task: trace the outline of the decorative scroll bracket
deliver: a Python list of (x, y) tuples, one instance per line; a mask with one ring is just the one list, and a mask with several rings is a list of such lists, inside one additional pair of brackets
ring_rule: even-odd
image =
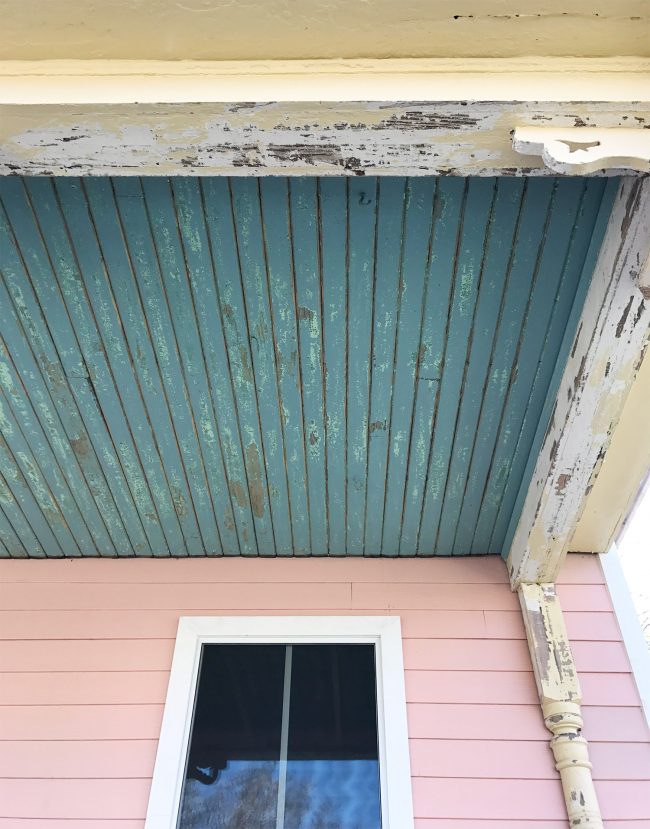
[(650, 130), (627, 128), (613, 128), (605, 129), (586, 127), (565, 128), (543, 127), (518, 127), (513, 131), (513, 150), (523, 154), (540, 156), (547, 167), (557, 173), (581, 175), (609, 169), (620, 170), (632, 170), (642, 173), (650, 173)]
[(521, 584), (519, 594), (526, 633), (545, 724), (552, 735), (550, 744), (561, 780), (570, 828), (575, 829), (603, 829), (602, 818), (593, 782), (587, 742), (582, 736), (581, 692), (558, 597), (553, 583), (540, 584)]

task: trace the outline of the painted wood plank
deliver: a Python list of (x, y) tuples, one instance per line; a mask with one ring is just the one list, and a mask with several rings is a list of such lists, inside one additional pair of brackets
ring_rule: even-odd
[(323, 308), (323, 348), (325, 372), (326, 440), (328, 484), (327, 491), (327, 504), (329, 528), (330, 554), (337, 556), (346, 554), (347, 518), (347, 399), (349, 311), (348, 290), (348, 254), (349, 248), (348, 195), (348, 182), (342, 179), (323, 179), (320, 183), (320, 228)]
[(532, 671), (484, 670), (477, 676), (477, 668), (448, 670), (437, 664), (435, 669), (407, 669), (405, 673), (406, 695), (408, 702), (466, 703), (523, 704), (534, 704), (538, 700)]
[[(153, 495), (161, 474), (155, 464), (160, 460), (149, 452), (136, 395), (119, 396), (118, 383), (130, 388), (132, 372), (128, 349), (119, 318), (115, 312), (115, 303), (83, 185), (79, 180), (67, 180), (56, 184), (56, 198), (64, 215), (66, 236), (69, 241), (69, 249), (62, 242), (60, 255), (69, 266), (63, 273), (74, 273), (76, 267), (83, 275), (84, 289), (80, 291), (73, 279), (60, 280), (60, 291), (69, 314), (70, 328), (52, 326), (51, 335), (61, 359), (62, 371), (49, 371), (47, 362), (40, 368), (56, 400), (61, 394), (62, 378), (67, 378), (74, 404), (69, 407), (70, 411), (77, 409), (90, 445), (96, 453), (136, 553), (164, 555), (168, 550)], [(55, 291), (53, 296), (47, 296), (47, 307), (59, 298)], [(58, 410), (68, 413), (65, 396)]]
[[(189, 609), (185, 608), (161, 610), (123, 610), (118, 614), (109, 610), (22, 610), (0, 611), (0, 639), (18, 639), (23, 640), (124, 638), (128, 639), (171, 638), (175, 637), (179, 615), (211, 615), (215, 607)], [(510, 611), (482, 611), (478, 610), (452, 611), (447, 610), (429, 611), (400, 611), (402, 633), (408, 639), (525, 639), (523, 627), (517, 613)], [(308, 614), (309, 609), (291, 609), (291, 613)], [(338, 612), (324, 608), (318, 613), (325, 614)], [(361, 609), (350, 612), (358, 616), (366, 611)], [(270, 614), (282, 612), (268, 610)], [(389, 613), (384, 609), (379, 610), (383, 613)]]
[(381, 554), (389, 457), (391, 414), (398, 320), (404, 284), (403, 273), (403, 234), (407, 204), (408, 184), (404, 178), (386, 178), (378, 181), (375, 272), (373, 298), (372, 347), (370, 374), (370, 402), (368, 428), (368, 487), (365, 508), (365, 553), (372, 556)]
[(469, 461), (476, 450), (476, 439), (484, 391), (488, 382), (498, 325), (494, 320), (500, 320), (506, 299), (508, 267), (519, 217), (524, 181), (515, 179), (497, 179), (494, 184), (495, 190), (485, 233), (485, 249), (477, 278), (477, 296), (468, 343), (467, 363), (464, 371), (445, 489), (434, 548), (441, 554), (451, 554), (454, 549), (460, 514), (468, 482)]
[(577, 612), (581, 611), (602, 612), (611, 612), (611, 602), (608, 591), (605, 585), (582, 585), (565, 584), (557, 586), (557, 593), (560, 598), (564, 612)]
[(564, 614), (564, 618), (571, 641), (575, 640), (588, 641), (592, 640), (617, 642), (621, 637), (621, 633), (614, 613), (591, 613), (587, 611), (572, 611)]
[(265, 476), (268, 491), (274, 542), (274, 554), (291, 554), (293, 545), (287, 486), (285, 451), (282, 439), (277, 381), (275, 344), (272, 339), (272, 327), (269, 306), (268, 284), (258, 186), (256, 180), (242, 180), (230, 182), (230, 191), (244, 310), (242, 336), (247, 337), (250, 348), (252, 382), (257, 402), (261, 442), (258, 448), (259, 459), (255, 457), (252, 449), (249, 461), (249, 485), (252, 470), (254, 482), (258, 463), (260, 467), (260, 476)]
[(590, 554), (573, 553), (565, 558), (557, 579), (557, 584), (567, 584), (571, 583), (582, 584), (595, 583), (602, 584), (606, 583), (598, 555)]
[(52, 777), (53, 770), (56, 770), (56, 779), (75, 779), (79, 782), (88, 778), (119, 779), (152, 778), (157, 746), (157, 739), (143, 740), (59, 740), (47, 741), (41, 740), (21, 742), (11, 741), (4, 742), (0, 754), (0, 779), (23, 778), (39, 779)]
[[(548, 736), (538, 707), (522, 705), (510, 706), (484, 704), (478, 705), (412, 703), (408, 705), (409, 733), (428, 739), (450, 739), (539, 740), (548, 744)], [(644, 744), (648, 742), (648, 734), (643, 715), (639, 708), (585, 706), (583, 710), (585, 735), (595, 742), (627, 742)]]
[[(558, 781), (552, 754), (545, 744), (538, 742), (513, 741), (505, 752), (501, 741), (474, 739), (445, 741), (443, 751), (439, 750), (440, 746), (428, 740), (412, 739), (410, 743), (411, 770), (414, 777), (501, 779), (545, 779)], [(596, 780), (634, 780), (647, 781), (650, 777), (650, 746), (639, 743), (601, 743), (590, 741), (589, 748), (593, 766), (593, 773)]]
[[(7, 503), (11, 504), (13, 497), (3, 477), (0, 474), (0, 558), (27, 558), (28, 554), (14, 528), (5, 514), (4, 507)], [(45, 554), (34, 536), (34, 555), (40, 557)]]
[(352, 586), (352, 606), (356, 608), (374, 608), (383, 607), (393, 610), (427, 609), (436, 610), (474, 610), (478, 608), (488, 610), (515, 610), (517, 605), (515, 596), (506, 585), (486, 585), (479, 590), (469, 585), (447, 585), (443, 586), (422, 584), (408, 585), (398, 584), (389, 586), (380, 584), (355, 583)]
[(0, 705), (83, 705), (91, 701), (95, 704), (122, 704), (165, 703), (170, 663), (162, 671), (148, 670), (146, 665), (130, 665), (127, 670), (120, 669), (119, 665), (107, 660), (98, 671), (92, 671), (85, 663), (82, 670), (72, 671), (61, 670), (59, 665), (51, 672), (35, 672), (31, 669), (26, 673), (0, 673)]
[(461, 227), (465, 184), (459, 179), (446, 179), (437, 181), (431, 242), (428, 260), (427, 286), (418, 352), (416, 395), (413, 422), (400, 546), (403, 553), (411, 549), (416, 549), (421, 517), (433, 430), (440, 401), (440, 384), (447, 343), (447, 324), (453, 289), (456, 255)]
[(232, 380), (239, 431), (244, 454), (247, 486), (255, 523), (255, 532), (258, 554), (263, 555), (274, 555), (276, 551), (266, 469), (263, 452), (262, 432), (256, 392), (250, 335), (246, 319), (246, 309), (241, 278), (237, 236), (229, 183), (224, 180), (207, 180), (201, 183), (206, 224), (218, 286), (218, 297), (228, 356), (228, 363)]
[(470, 639), (462, 640), (462, 646), (455, 640), (445, 640), (403, 639), (404, 662), (406, 669), (433, 670), (516, 671), (528, 672), (530, 668), (530, 659), (525, 642), (505, 640), (476, 640)]
[(320, 200), (317, 180), (302, 180), (288, 183), (288, 190), (291, 236), (291, 259), (293, 266), (297, 336), (297, 363), (300, 374), (302, 417), (307, 494), (309, 505), (310, 539), (309, 552), (314, 555), (325, 555), (329, 550), (327, 496), (328, 488), (326, 462), (327, 458), (327, 443), (324, 380), (325, 369), (323, 339), (324, 314), (322, 290), (320, 230), (319, 222)]
[[(7, 706), (0, 708), (0, 740), (113, 739), (153, 739), (158, 737), (163, 705), (88, 705), (83, 706), (57, 705), (35, 706)], [(464, 704), (431, 704), (411, 703), (407, 707), (410, 734), (417, 734), (420, 739), (478, 739), (507, 740), (541, 741), (547, 743), (547, 733), (538, 712), (538, 706), (470, 705)], [(585, 731), (594, 742), (619, 742), (648, 743), (648, 736), (642, 713), (635, 708), (586, 707), (584, 711)]]
[(105, 740), (159, 739), (164, 705), (116, 705), (112, 706), (88, 704), (84, 706), (12, 706), (0, 708), (0, 741), (59, 740)]
[(118, 284), (127, 286), (128, 293), (115, 292), (120, 312), (133, 323), (125, 330), (136, 358), (135, 363), (148, 416), (155, 429), (155, 440), (159, 447), (175, 510), (183, 537), (185, 551), (190, 555), (200, 555), (206, 550), (221, 553), (221, 545), (216, 532), (214, 512), (208, 502), (205, 476), (198, 462), (200, 456), (178, 353), (178, 348), (161, 284), (161, 267), (154, 247), (149, 219), (140, 181), (129, 177), (112, 182), (112, 199), (105, 198), (101, 209), (114, 217), (116, 231), (121, 235), (129, 268)]
[[(440, 780), (428, 778), (416, 778), (413, 782), (413, 806), (417, 817), (435, 814), (447, 817), (463, 815), (468, 818), (479, 818), (486, 813), (500, 817), (525, 819), (529, 817), (531, 803), (535, 803), (535, 818), (561, 819), (564, 802), (558, 781), (532, 780), (453, 780)], [(624, 820), (647, 819), (650, 800), (650, 786), (647, 782), (601, 781), (598, 787), (598, 794), (603, 816), (607, 821), (611, 818)]]
[[(43, 558), (47, 556), (44, 548), (32, 529), (15, 497), (7, 479), (0, 473), (0, 505), (2, 509), (2, 517), (0, 521), (3, 542), (11, 556), (20, 557), (24, 550), (27, 556), (30, 549), (34, 558)], [(48, 548), (48, 553), (55, 556), (60, 555), (58, 545)]]
[[(185, 588), (182, 595), (174, 584), (154, 585), (50, 585), (45, 584), (31, 585), (26, 590), (24, 585), (0, 586), (1, 603), (7, 609), (19, 609), (37, 604), (42, 608), (55, 610), (76, 609), (178, 609), (181, 605), (185, 609), (210, 607), (214, 610), (254, 610), (300, 608), (315, 611), (319, 609), (343, 609), (351, 606), (350, 584), (295, 583), (276, 583), (272, 591), (263, 583), (252, 583), (243, 591), (234, 591), (229, 584), (194, 584)], [(472, 603), (468, 595), (466, 604)]]
[(435, 186), (435, 180), (409, 181), (407, 189), (401, 257), (395, 359), (389, 428), (389, 449), (383, 522), (382, 551), (383, 555), (398, 555), (400, 551), (400, 537), (403, 519), (406, 479), (411, 443), (414, 404), (421, 352), (420, 340), (428, 279), (428, 265), (430, 256)]
[[(183, 211), (174, 196), (170, 182), (157, 178), (142, 180), (142, 191), (155, 248), (160, 280), (157, 289), (164, 298), (169, 317), (165, 324), (172, 326), (168, 337), (174, 340), (182, 368), (175, 366), (175, 376), (188, 401), (189, 412), (181, 409), (188, 421), (185, 425), (180, 417), (175, 417), (175, 427), (181, 435), (180, 444), (185, 460), (185, 468), (191, 470), (195, 482), (192, 493), (202, 528), (202, 543), (208, 555), (220, 551), (228, 555), (239, 554), (240, 548), (211, 393), (212, 382), (207, 369), (200, 332), (192, 283), (197, 278), (195, 274), (207, 257), (197, 255), (197, 250), (205, 240), (194, 237), (187, 225), (193, 216), (188, 216), (187, 201)], [(181, 229), (181, 219), (184, 219), (185, 235)], [(206, 300), (201, 294), (200, 304)]]
[[(60, 381), (58, 357), (41, 318), (32, 327), (31, 333), (41, 361), (47, 360), (52, 371), (41, 373), (37, 357), (4, 284), (0, 281), (0, 325), (4, 338), (11, 341), (11, 361), (24, 387), (29, 387), (29, 400), (33, 409), (33, 416), (21, 401), (19, 415), (23, 421), (31, 422), (30, 433), (42, 428), (52, 452), (76, 502), (83, 515), (99, 551), (127, 556), (133, 552), (130, 538), (90, 437), (81, 419), (68, 385)], [(18, 383), (9, 367), (4, 381), (10, 383), (10, 396), (16, 398)], [(146, 544), (141, 528), (137, 527), (133, 534), (136, 547), (142, 548)], [(9, 349), (4, 349), (4, 354), (9, 357)], [(121, 504), (124, 512), (128, 513), (128, 508)]]
[(417, 818), (435, 816), (446, 817), (461, 817), (479, 820), (487, 813), (498, 819), (526, 819), (530, 817), (531, 804), (535, 804), (535, 818), (543, 820), (566, 820), (565, 806), (559, 781), (535, 780), (484, 780), (417, 778), (413, 779), (414, 813)]
[[(156, 369), (154, 352), (147, 334), (144, 311), (135, 282), (135, 273), (124, 243), (123, 230), (110, 182), (84, 181), (77, 189), (67, 186), (65, 196), (75, 204), (75, 212), (70, 211), (70, 231), (77, 251), (83, 251), (93, 265), (86, 273), (96, 275), (87, 293), (101, 334), (99, 356), (91, 360), (89, 376), (95, 376), (96, 365), (106, 353), (110, 367), (110, 373), (100, 364), (98, 373), (101, 380), (92, 382), (102, 410), (109, 412), (111, 428), (119, 429), (114, 436), (121, 453), (121, 462), (130, 479), (129, 483), (155, 552), (187, 553), (177, 510), (183, 511), (182, 500), (189, 501), (185, 487), (171, 491), (179, 479), (177, 450), (173, 445), (169, 428), (169, 416), (164, 401), (160, 378)], [(166, 427), (157, 440), (153, 438), (156, 423)], [(174, 459), (175, 463), (167, 472), (166, 461)]]
[(627, 673), (631, 670), (624, 644), (620, 642), (599, 642), (577, 641), (571, 643), (571, 647), (577, 668), (580, 673), (600, 671), (614, 673)]
[(452, 739), (444, 741), (444, 746), (431, 740), (417, 738), (409, 741), (412, 777), (419, 778), (519, 779), (558, 780), (552, 755), (547, 746), (538, 741), (512, 741), (505, 752), (502, 741), (474, 739)]
[(441, 371), (439, 399), (428, 463), (427, 482), (420, 523), (417, 551), (421, 554), (432, 554), (435, 549), (443, 503), (448, 484), (449, 462), (456, 427), (459, 403), (462, 396), (466, 362), (470, 343), (485, 248), (485, 236), (494, 208), (495, 194), (494, 179), (468, 180), (464, 208), (454, 265), (454, 280), (446, 345)]
[[(527, 180), (524, 184), (521, 209), (517, 217), (512, 250), (507, 266), (506, 278), (508, 285), (507, 298), (500, 318), (492, 354), (488, 383), (484, 392), (475, 443), (482, 450), (472, 455), (468, 475), (468, 483), (460, 513), (454, 548), (455, 554), (462, 554), (467, 550), (478, 552), (479, 546), (473, 544), (485, 489), (490, 473), (492, 457), (502, 416), (505, 399), (514, 365), (534, 272), (531, 263), (538, 248), (546, 219), (550, 210), (553, 191), (553, 182)], [(486, 544), (486, 539), (481, 539), (480, 543)]]
[(650, 814), (650, 781), (626, 781), (622, 780), (610, 781), (601, 780), (596, 785), (597, 793), (603, 816), (607, 821), (611, 818), (626, 820), (647, 819)]
[[(226, 532), (221, 531), (222, 541), (228, 534), (229, 514), (225, 491), (221, 493), (220, 453), (225, 471), (230, 510), (234, 516), (239, 552), (244, 555), (257, 554), (256, 537), (229, 359), (226, 343), (222, 310), (213, 254), (207, 228), (201, 185), (195, 180), (177, 177), (171, 184), (185, 262), (187, 267), (199, 340), (192, 365), (200, 373), (198, 354), (203, 356), (207, 388), (197, 379), (199, 400), (201, 431), (210, 451), (205, 454), (206, 471), (214, 477), (214, 495), (221, 504)], [(226, 555), (233, 551), (229, 543), (223, 548)], [(217, 443), (221, 452), (213, 455)]]
[(6, 583), (134, 583), (231, 583), (311, 581), (326, 582), (376, 582), (446, 584), (500, 584), (507, 587), (508, 579), (505, 564), (499, 557), (487, 556), (456, 561), (440, 558), (426, 560), (408, 559), (399, 562), (388, 559), (367, 562), (350, 559), (320, 560), (294, 559), (290, 561), (279, 559), (261, 561), (238, 558), (228, 559), (187, 561), (182, 559), (144, 560), (70, 560), (39, 562), (0, 562), (0, 581)]
[(113, 671), (159, 671), (170, 670), (174, 639), (136, 640), (106, 640), (53, 640), (45, 642), (33, 641), (4, 641), (0, 643), (0, 665), (4, 672), (46, 672), (59, 671), (63, 672), (98, 671), (109, 669)]
[[(49, 392), (67, 434), (63, 450), (59, 446), (60, 440), (53, 441), (53, 449), (64, 452), (84, 470), (81, 476), (70, 461), (65, 466), (71, 486), (78, 486), (85, 478), (97, 504), (94, 510), (85, 498), (80, 504), (92, 529), (95, 525), (95, 512), (99, 510), (117, 551), (122, 554), (125, 541), (132, 552), (150, 552), (140, 521), (134, 511), (117, 463), (104, 417), (99, 410), (94, 384), (103, 382), (95, 364), (105, 360), (94, 320), (88, 309), (83, 259), (71, 243), (70, 219), (62, 205), (59, 193), (53, 181), (28, 181), (25, 186), (52, 271), (32, 271), (31, 280), (43, 314), (27, 318), (19, 302), (15, 306)], [(27, 382), (31, 397), (35, 378), (30, 376)], [(42, 419), (48, 419), (46, 409), (42, 409)], [(119, 519), (112, 512), (117, 509)]]
[(296, 555), (308, 555), (312, 550), (312, 542), (308, 493), (301, 367), (299, 357), (298, 332), (299, 324), (296, 303), (296, 278), (292, 244), (292, 225), (289, 204), (288, 181), (278, 178), (259, 180), (266, 263), (271, 309), (271, 334), (275, 355), (275, 366), (278, 388), (280, 412), (280, 425), (287, 479), (293, 548)]
[(4, 816), (15, 818), (55, 818), (74, 821), (80, 818), (91, 818), (100, 813), (107, 819), (144, 819), (151, 781), (145, 779), (125, 780), (91, 780), (84, 780), (82, 787), (77, 780), (0, 780), (0, 800), (3, 804)]
[(367, 488), (370, 394), (370, 362), (372, 350), (373, 317), (376, 275), (378, 188), (377, 179), (358, 179), (348, 181), (348, 213), (347, 292), (348, 330), (347, 389), (347, 465), (346, 550), (348, 555), (360, 555), (364, 552)]

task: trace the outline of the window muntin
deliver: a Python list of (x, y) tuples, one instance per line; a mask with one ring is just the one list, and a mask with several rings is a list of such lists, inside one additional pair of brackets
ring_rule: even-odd
[[(313, 645), (341, 643), (372, 645), (375, 661), (376, 720), (380, 781), (381, 829), (413, 829), (413, 817), (400, 620), (396, 616), (358, 617), (264, 617), (209, 617), (184, 617), (180, 619), (147, 812), (145, 829), (177, 829), (186, 770), (190, 755), (190, 743), (199, 673), (204, 645), (210, 644)], [(292, 776), (287, 759), (287, 784), (290, 791)], [(287, 727), (286, 750), (289, 758), (289, 732)], [(310, 762), (294, 758), (295, 762)], [(210, 773), (206, 765), (203, 772)]]
[(179, 819), (179, 829), (307, 829), (381, 829), (380, 789), (376, 703), (375, 650), (372, 644), (274, 644), (270, 645), (204, 644)]

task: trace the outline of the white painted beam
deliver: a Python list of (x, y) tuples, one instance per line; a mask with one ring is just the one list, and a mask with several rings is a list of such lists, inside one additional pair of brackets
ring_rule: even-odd
[(254, 175), (427, 175), (432, 174), (495, 175), (550, 174), (539, 157), (519, 155), (511, 146), (512, 127), (544, 125), (567, 129), (582, 125), (603, 129), (650, 124), (650, 62), (646, 59), (535, 59), (426, 59), (206, 62), (124, 61), (0, 61), (0, 174), (85, 175), (135, 174)]
[(554, 581), (585, 505), (586, 498), (598, 473), (631, 386), (641, 363), (649, 339), (650, 311), (639, 288), (639, 278), (649, 266), (650, 244), (650, 178), (628, 178), (622, 180), (595, 269), (571, 352), (564, 371), (556, 402), (508, 555), (508, 567), (513, 588), (522, 583)]

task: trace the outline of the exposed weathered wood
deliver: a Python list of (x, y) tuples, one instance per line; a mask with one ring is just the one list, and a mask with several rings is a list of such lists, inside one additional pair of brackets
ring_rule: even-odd
[(594, 129), (583, 127), (564, 129), (544, 127), (516, 127), (513, 137), (513, 146), (517, 151), (527, 155), (540, 155), (547, 166), (555, 172), (563, 174), (586, 174), (609, 168), (628, 169), (639, 172), (650, 172), (650, 133), (642, 128)]
[(535, 468), (516, 530), (511, 525), (508, 564), (512, 584), (516, 587), (522, 582), (541, 582), (554, 580), (585, 504), (585, 499), (597, 475), (648, 342), (650, 313), (638, 288), (639, 275), (647, 268), (650, 248), (650, 178), (622, 180), (583, 310), (571, 353), (565, 368), (556, 402), (540, 452), (534, 460)]
[(36, 175), (184, 174), (201, 175), (306, 175), (549, 174), (539, 157), (518, 155), (511, 146), (510, 132), (514, 126), (591, 127), (601, 128), (642, 127), (650, 121), (649, 62), (637, 58), (600, 61), (521, 59), (517, 60), (422, 60), (202, 63), (117, 61), (15, 62), (0, 63), (0, 172)]
[(522, 584), (518, 590), (529, 648), (545, 724), (552, 735), (550, 743), (561, 779), (570, 826), (599, 829), (603, 824), (591, 773), (587, 742), (582, 736), (581, 691), (559, 602), (554, 584)]

